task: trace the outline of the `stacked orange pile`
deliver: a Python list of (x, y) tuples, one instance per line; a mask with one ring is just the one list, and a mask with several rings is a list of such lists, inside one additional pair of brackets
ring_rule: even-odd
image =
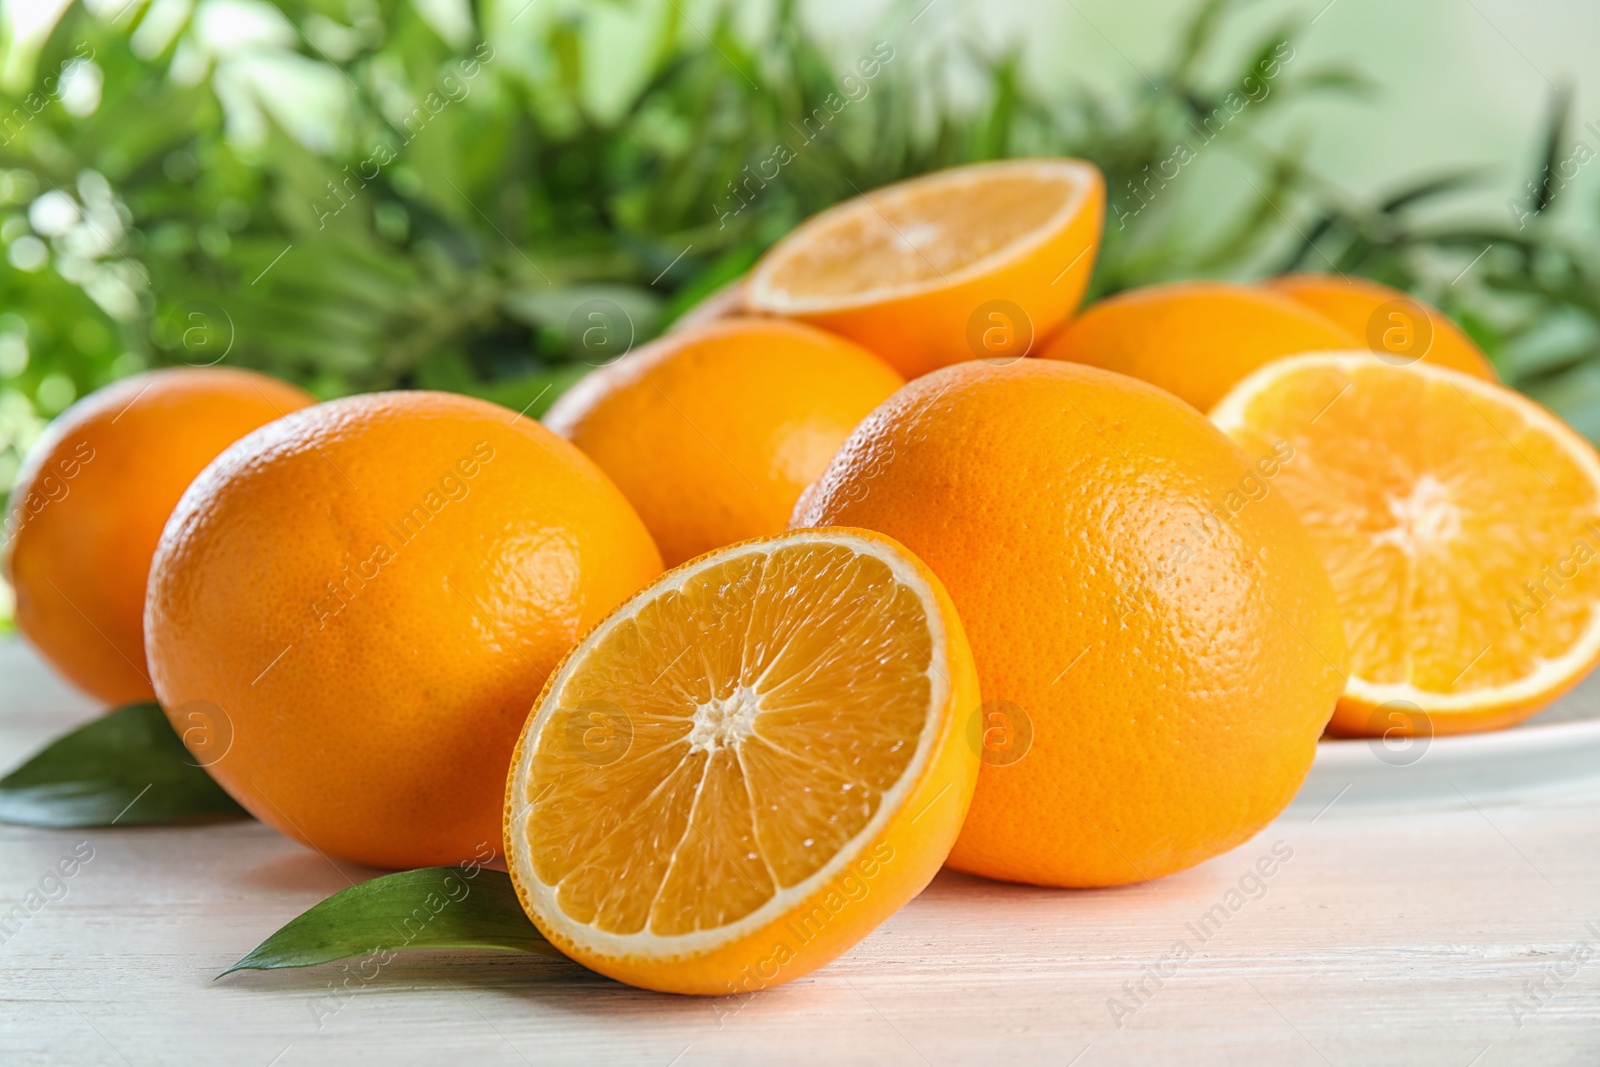
[(1335, 276), (1291, 276), (1252, 286), (1193, 281), (1118, 294), (1075, 315), (1093, 269), (1104, 204), (1100, 174), (1076, 160), (1022, 160), (955, 169), (875, 191), (809, 220), (669, 336), (597, 372), (559, 401), (543, 426), (483, 402), (433, 393), (384, 393), (323, 403), (243, 372), (161, 372), (123, 383), (64, 414), (23, 474), (9, 559), (20, 629), (71, 678), (109, 701), (156, 694), (176, 724), (195, 705), (218, 709), (233, 728), (226, 758), (206, 761), (220, 784), (260, 819), (328, 853), (387, 867), (453, 862), (496, 839), (530, 916), (555, 945), (605, 974), (657, 989), (720, 994), (786, 982), (842, 952), (919, 891), (943, 863), (985, 876), (1059, 886), (1112, 886), (1181, 871), (1248, 839), (1284, 808), (1302, 782), (1322, 733), (1391, 730), (1396, 703), (1416, 710), (1409, 723), (1444, 733), (1514, 724), (1572, 686), (1600, 657), (1599, 462), (1590, 446), (1546, 411), (1499, 385), (1484, 355), (1441, 314), (1394, 290)]

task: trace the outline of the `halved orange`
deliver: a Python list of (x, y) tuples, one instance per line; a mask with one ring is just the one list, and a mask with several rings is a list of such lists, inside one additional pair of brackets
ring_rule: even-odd
[(1505, 727), (1528, 717), (1572, 687), (1600, 660), (1600, 458), (1590, 444), (1548, 411), (1508, 388), (1426, 362), (1400, 368), (1362, 352), (1310, 354), (1273, 362), (1246, 378), (1212, 411), (1212, 419), (1250, 455), (1266, 447), (1284, 459), (1271, 483), (1298, 510), (1334, 583), (1350, 651), (1350, 677), (1329, 729), (1341, 734), (1452, 733)]
[(1104, 180), (1093, 164), (1071, 159), (1038, 158), (1003, 161), (948, 169), (874, 190), (817, 214), (777, 243), (754, 268), (745, 287), (745, 305), (751, 311), (800, 319), (841, 334), (880, 354), (908, 378), (970, 358), (1019, 358), (1073, 312), (1087, 287), (1100, 241), (1104, 210)]
[(1493, 381), (1498, 377), (1481, 349), (1446, 315), (1408, 293), (1362, 278), (1316, 273), (1298, 273), (1274, 277), (1263, 283), (1265, 287), (1299, 301), (1345, 328), (1372, 350), (1396, 363), (1424, 361)]
[(905, 549), (883, 535), (843, 528), (792, 532), (719, 550), (678, 567), (618, 609), (572, 651), (550, 680), (522, 734), (509, 774), (505, 834), (509, 870), (528, 915), (554, 944), (579, 962), (623, 982), (663, 991), (719, 995), (763, 989), (808, 973), (852, 946), (925, 886), (945, 859), (965, 816), (977, 777), (979, 754), (966, 729), (978, 708), (976, 673), (961, 625), (939, 579)]

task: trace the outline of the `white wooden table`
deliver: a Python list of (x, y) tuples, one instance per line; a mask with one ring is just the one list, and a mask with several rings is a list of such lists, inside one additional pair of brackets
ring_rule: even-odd
[[(334, 1063), (699, 1063), (1094, 1064), (1594, 1064), (1600, 1061), (1600, 793), (1573, 788), (1532, 798), (1474, 797), (1473, 782), (1458, 782), (1467, 800), (1399, 814), (1343, 798), (1321, 813), (1302, 804), (1238, 850), (1158, 883), (1107, 891), (1051, 891), (991, 883), (949, 872), (847, 956), (812, 976), (745, 1000), (695, 1000), (636, 991), (562, 962), (510, 954), (419, 952), (403, 955), (330, 1015), (325, 1009), (340, 966), (212, 978), (283, 922), (368, 871), (334, 865), (252, 821), (202, 827), (49, 831), (0, 826), (0, 912), (26, 897), (63, 855), (92, 847), (93, 859), (0, 947), (0, 1063), (292, 1065)], [(0, 771), (96, 709), (55, 680), (16, 641), (0, 641)], [(1293, 855), (1269, 878), (1228, 895), (1273, 845)], [(1172, 955), (1179, 940), (1194, 952), (1187, 960)]]

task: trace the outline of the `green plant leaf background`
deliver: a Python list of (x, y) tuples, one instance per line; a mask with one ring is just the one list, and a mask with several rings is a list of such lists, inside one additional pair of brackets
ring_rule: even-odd
[[(598, 293), (626, 315), (634, 342), (646, 341), (697, 299), (741, 272), (800, 219), (856, 192), (942, 166), (1015, 155), (1069, 155), (1093, 160), (1107, 175), (1108, 223), (1090, 297), (1179, 277), (1250, 278), (1304, 268), (1370, 276), (1442, 305), (1485, 348), (1504, 377), (1600, 440), (1600, 253), (1569, 222), (1595, 206), (1574, 202), (1551, 173), (1583, 133), (1564, 93), (1554, 92), (1539, 149), (1514, 170), (1452, 169), (1417, 159), (1415, 180), (1356, 197), (1306, 164), (1308, 129), (1273, 134), (1272, 117), (1307, 97), (1381, 99), (1361, 70), (1280, 63), (1267, 94), (1215, 130), (1220, 109), (1308, 30), (1307, 15), (1262, 32), (1242, 0), (1200, 0), (1170, 32), (1166, 58), (1120, 84), (1075, 82), (1046, 93), (1023, 71), (1018, 51), (962, 41), (915, 49), (918, 2), (891, 5), (878, 32), (830, 47), (790, 0), (698, 8), (691, 24), (682, 4), (535, 5), (470, 0), (457, 24), (410, 0), (283, 0), (259, 6), (258, 38), (236, 48), (206, 36), (203, 4), (88, 5), (76, 0), (35, 51), (8, 42), (0, 100), (0, 487), (8, 484), (30, 442), (71, 399), (144, 367), (220, 363), (266, 369), (327, 397), (381, 388), (440, 388), (483, 396), (536, 417), (590, 366), (569, 317)], [(1177, 195), (1142, 193), (1182, 142), (1260, 193), (1224, 210)], [(1525, 214), (1454, 217), (1451, 195), (1498, 185)], [(638, 30), (640, 45), (625, 57), (602, 45), (619, 19)], [(95, 92), (45, 91), (90, 63)], [(758, 177), (780, 143), (795, 150), (774, 180)]]

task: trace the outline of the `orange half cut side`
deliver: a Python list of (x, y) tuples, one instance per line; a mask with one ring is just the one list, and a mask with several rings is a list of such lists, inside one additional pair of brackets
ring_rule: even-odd
[(620, 608), (576, 647), (553, 675), (519, 742), (507, 786), (506, 845), (509, 868), (527, 913), (552, 942), (579, 962), (624, 982), (670, 992), (724, 994), (764, 988), (803, 975), (856, 943), (927, 884), (953, 844), (975, 785), (979, 756), (962, 727), (978, 705), (975, 669), (952, 604), (932, 573), (895, 542), (864, 530), (802, 530), (726, 548), (683, 564)]
[(1351, 675), (1330, 729), (1347, 735), (1402, 731), (1450, 733), (1508, 726), (1534, 713), (1577, 683), (1600, 658), (1600, 459), (1590, 444), (1548, 411), (1514, 391), (1468, 374), (1423, 363), (1400, 367), (1355, 352), (1305, 355), (1270, 363), (1240, 382), (1213, 410), (1212, 419), (1248, 452), (1278, 445), (1292, 453), (1275, 480), (1304, 521), (1335, 584), (1351, 654)]
[(1017, 159), (952, 168), (869, 191), (814, 216), (776, 244), (753, 269), (745, 289), (746, 307), (756, 312), (797, 318), (847, 336), (884, 357), (908, 378), (967, 359), (1021, 357), (1069, 316), (1083, 298), (1099, 247), (1104, 209), (1103, 179), (1094, 165), (1070, 158)]

